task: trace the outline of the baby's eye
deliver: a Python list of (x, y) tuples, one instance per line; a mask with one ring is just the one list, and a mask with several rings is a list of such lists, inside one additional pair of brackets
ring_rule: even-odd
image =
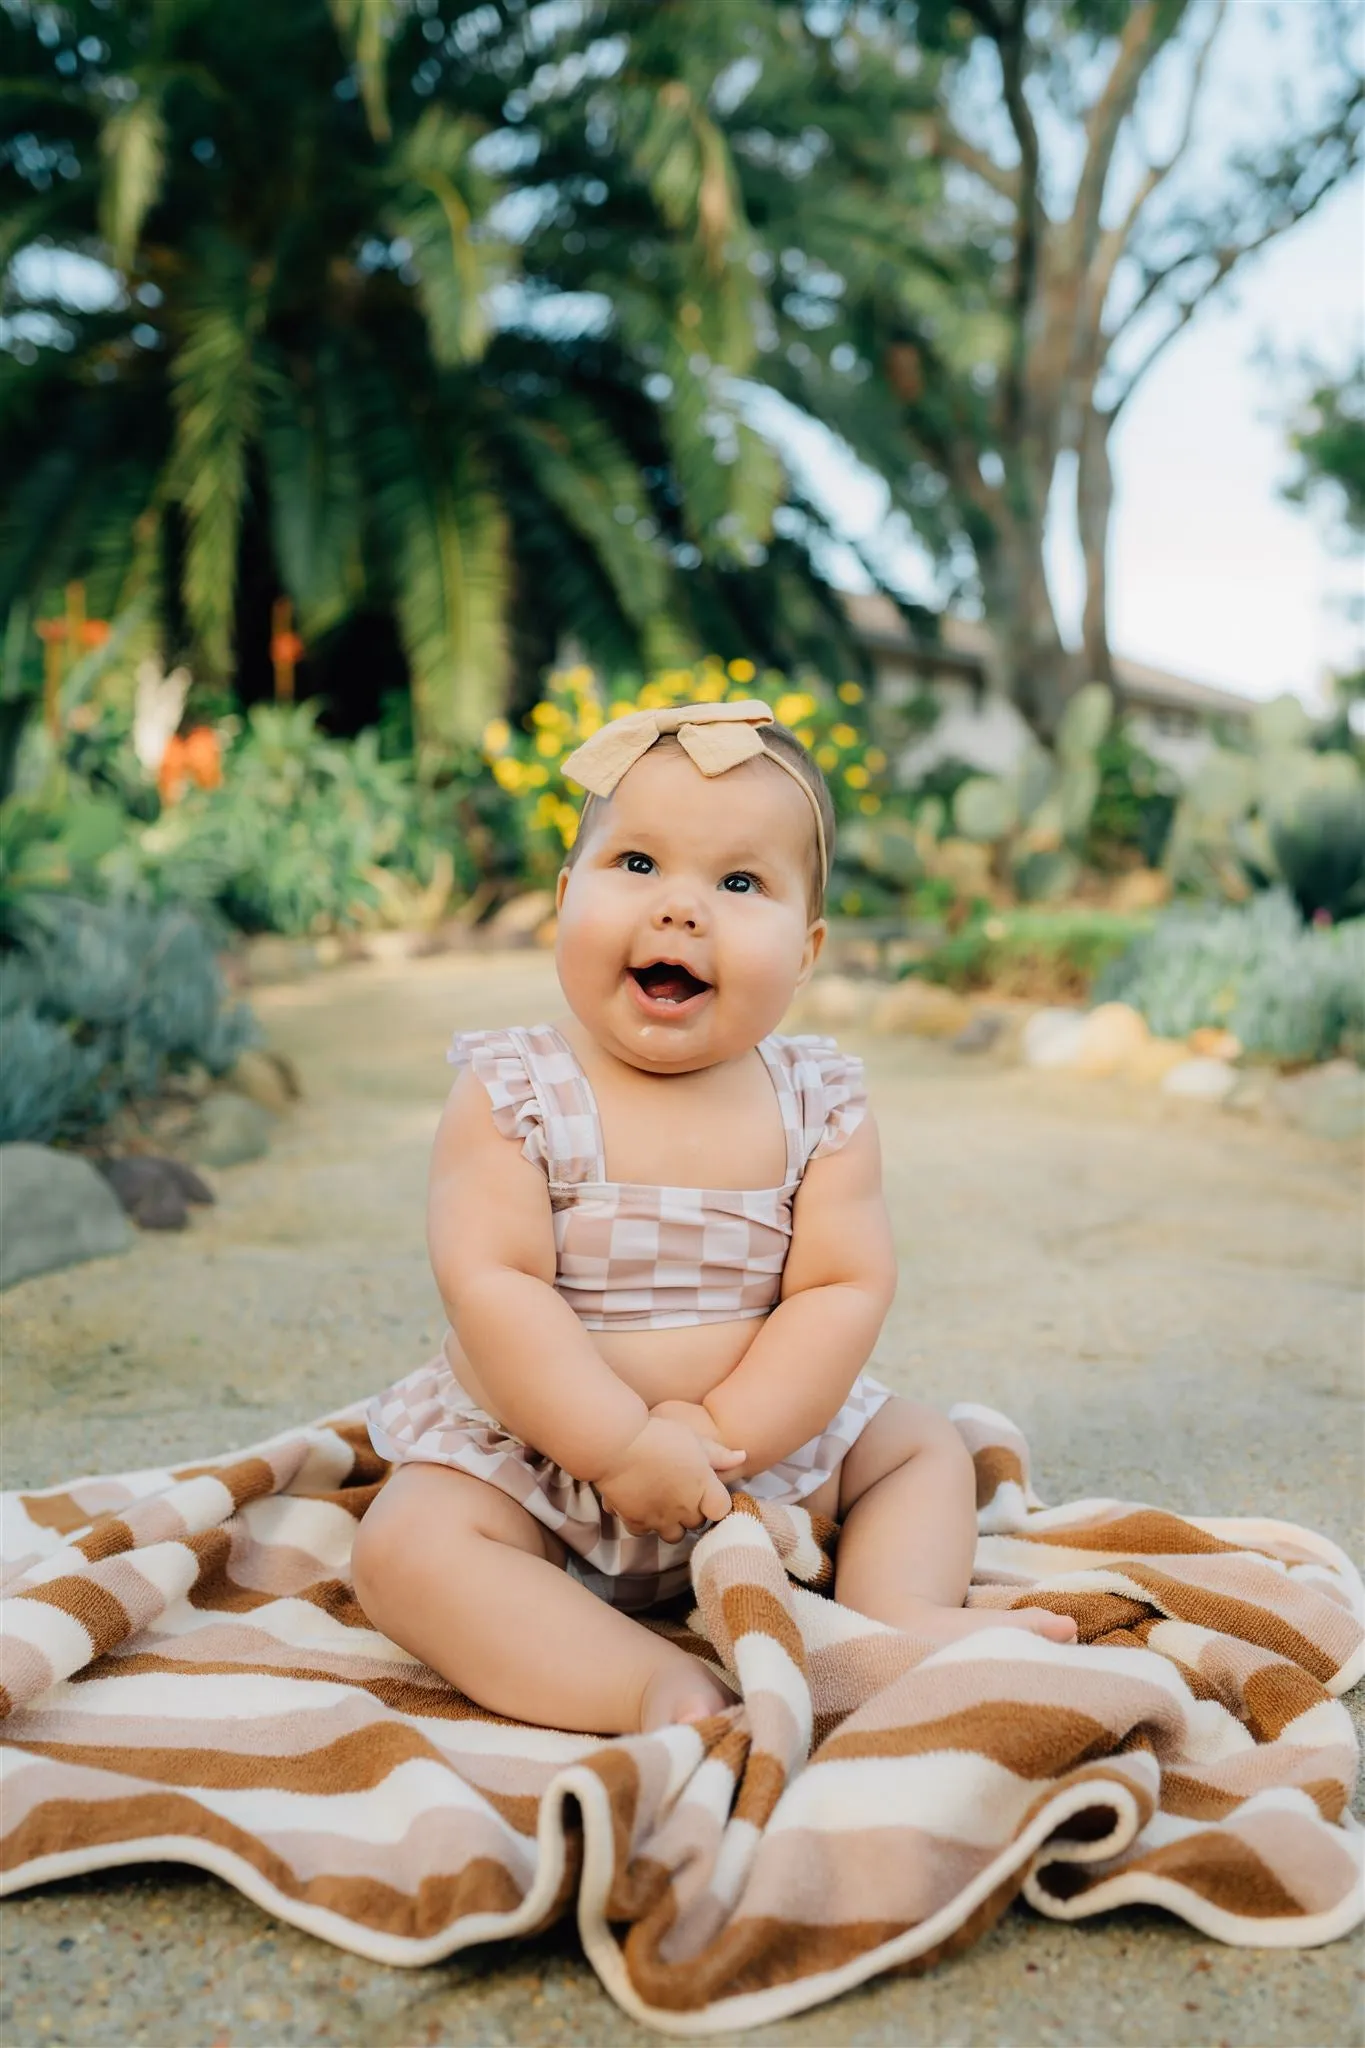
[(759, 886), (757, 878), (753, 875), (742, 870), (723, 877), (721, 887), (731, 893), (755, 893)]
[(645, 875), (653, 869), (654, 863), (650, 857), (638, 852), (631, 852), (623, 856), (622, 863), (628, 873)]

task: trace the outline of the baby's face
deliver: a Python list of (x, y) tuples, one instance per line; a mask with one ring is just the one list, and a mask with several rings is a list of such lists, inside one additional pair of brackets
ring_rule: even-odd
[(826, 927), (809, 919), (808, 888), (814, 831), (810, 806), (789, 775), (760, 760), (749, 761), (714, 778), (704, 777), (677, 747), (655, 746), (626, 773), (608, 802), (596, 806), (578, 861), (559, 876), (558, 973), (569, 1007), (597, 1043), (632, 1065), (662, 1072), (688, 1071), (741, 1055), (774, 1029), (815, 963)]

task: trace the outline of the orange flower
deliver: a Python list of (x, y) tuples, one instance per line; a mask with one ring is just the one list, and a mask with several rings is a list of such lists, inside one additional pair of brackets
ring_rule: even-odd
[(182, 742), (184, 764), (189, 776), (201, 789), (212, 789), (222, 786), (222, 762), (219, 735), (213, 727), (204, 725), (191, 729)]

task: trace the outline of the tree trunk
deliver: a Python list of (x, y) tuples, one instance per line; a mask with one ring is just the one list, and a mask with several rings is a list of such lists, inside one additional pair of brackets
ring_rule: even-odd
[(1065, 705), (1076, 687), (1075, 657), (1067, 651), (1060, 636), (1045, 573), (1043, 545), (1044, 523), (1042, 515), (1021, 515), (1001, 509), (994, 547), (982, 566), (987, 620), (997, 649), (999, 685), (1045, 745), (1052, 742)]
[(1077, 517), (1085, 580), (1085, 600), (1083, 618), (1083, 654), (1086, 680), (1102, 682), (1118, 695), (1108, 631), (1107, 552), (1113, 502), (1113, 477), (1108, 446), (1113, 417), (1091, 405), (1087, 406), (1082, 424), (1077, 477)]

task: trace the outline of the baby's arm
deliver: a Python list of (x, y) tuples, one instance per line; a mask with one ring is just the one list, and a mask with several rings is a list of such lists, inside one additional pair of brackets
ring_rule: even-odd
[(792, 1243), (783, 1274), (782, 1298), (737, 1367), (704, 1401), (721, 1443), (746, 1447), (745, 1464), (730, 1480), (767, 1469), (821, 1432), (836, 1414), (873, 1349), (895, 1292), (897, 1273), (890, 1223), (882, 1190), (880, 1148), (875, 1124), (869, 1113), (839, 1150), (810, 1163), (794, 1204)]
[(680, 1524), (684, 1508), (693, 1519), (724, 1512), (729, 1499), (714, 1480), (714, 1465), (734, 1462), (721, 1450), (709, 1455), (694, 1433), (675, 1423), (652, 1420), (645, 1402), (610, 1370), (566, 1301), (555, 1291), (556, 1249), (544, 1174), (496, 1129), (487, 1093), (473, 1073), (465, 1072), (451, 1091), (436, 1137), (429, 1179), (428, 1242), (433, 1271), (453, 1328), (498, 1419), (506, 1428), (577, 1477), (600, 1487), (624, 1513), (651, 1526)]

